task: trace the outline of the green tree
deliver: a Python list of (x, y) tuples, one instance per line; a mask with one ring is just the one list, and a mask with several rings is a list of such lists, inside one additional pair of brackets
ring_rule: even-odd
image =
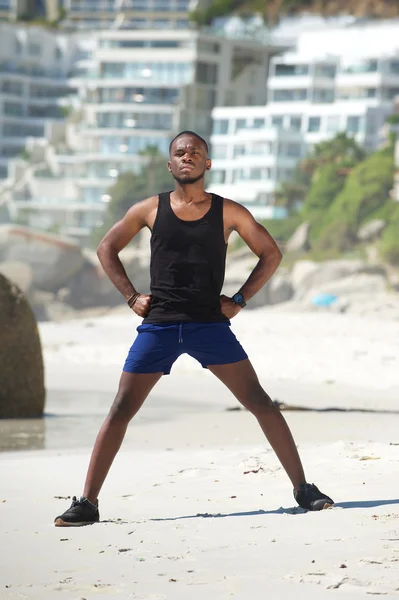
[(366, 155), (365, 151), (360, 147), (352, 137), (349, 137), (343, 132), (337, 134), (334, 138), (319, 143), (315, 145), (312, 151), (301, 163), (301, 169), (312, 177), (319, 168), (332, 163), (341, 169), (345, 168), (349, 168), (363, 160)]
[(386, 260), (390, 264), (399, 266), (399, 204), (393, 200), (392, 203), (396, 205), (392, 208), (390, 217), (388, 223), (388, 225), (384, 231), (382, 237), (380, 250), (382, 258)]
[(289, 215), (294, 214), (298, 211), (298, 209), (303, 202), (309, 190), (310, 179), (306, 172), (303, 171), (300, 166), (297, 166), (291, 179), (282, 183), (275, 193), (275, 201), (276, 205), (283, 207), (286, 209)]

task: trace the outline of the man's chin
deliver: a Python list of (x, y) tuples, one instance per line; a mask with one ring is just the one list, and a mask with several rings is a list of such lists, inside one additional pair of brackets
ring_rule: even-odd
[(174, 176), (175, 181), (181, 185), (192, 185), (203, 179), (204, 175), (204, 174), (194, 177), (188, 174), (180, 177), (175, 175)]

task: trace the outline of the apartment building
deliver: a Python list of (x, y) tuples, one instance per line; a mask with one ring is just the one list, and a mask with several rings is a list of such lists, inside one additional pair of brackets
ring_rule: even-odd
[[(234, 156), (238, 131), (247, 138), (250, 145), (258, 133), (254, 131), (254, 123), (259, 123), (259, 133), (265, 141), (269, 130), (280, 129), (287, 132), (296, 132), (302, 139), (297, 161), (317, 143), (333, 137), (341, 131), (353, 136), (359, 144), (369, 151), (375, 150), (385, 140), (384, 123), (393, 110), (393, 101), (399, 94), (399, 20), (377, 23), (349, 24), (345, 27), (315, 31), (309, 31), (299, 35), (296, 48), (283, 54), (272, 57), (267, 84), (267, 105), (257, 107), (215, 108), (213, 112), (214, 123), (212, 139), (213, 150), (216, 155), (214, 166), (218, 170), (224, 168), (220, 160), (221, 147), (226, 156)], [(271, 188), (276, 189), (280, 184), (282, 178), (276, 177), (262, 182), (250, 183), (246, 189), (240, 190), (237, 199), (251, 206), (259, 205), (259, 198), (263, 198), (266, 206), (271, 197)], [(229, 176), (226, 170), (226, 181), (217, 188), (221, 194), (226, 194), (231, 190), (228, 186)], [(282, 157), (277, 153), (274, 158), (277, 166)], [(265, 156), (264, 164), (266, 169), (271, 159)], [(278, 173), (272, 169), (268, 174)], [(278, 144), (273, 151), (278, 152)]]
[(66, 26), (85, 29), (96, 29), (100, 30), (112, 28), (123, 29), (139, 29), (143, 30), (154, 29), (189, 29), (188, 15), (190, 11), (208, 4), (210, 0), (64, 0), (64, 5), (67, 16)]
[(28, 138), (45, 138), (45, 125), (49, 120), (64, 121), (67, 114), (77, 101), (78, 89), (70, 80), (71, 74), (81, 59), (78, 40), (40, 27), (0, 24), (0, 179), (7, 177), (7, 168), (9, 160), (24, 153)]
[[(79, 89), (81, 105), (80, 118), (67, 126), (61, 144), (46, 153), (47, 167), (37, 172), (20, 192), (19, 205), (26, 215), (29, 208), (29, 223), (46, 228), (59, 226), (64, 233), (86, 239), (91, 229), (97, 225), (109, 199), (108, 190), (121, 172), (139, 170), (144, 162), (142, 154), (148, 147), (155, 147), (166, 157), (171, 136), (184, 129), (193, 129), (207, 138), (211, 133), (213, 107), (219, 105), (257, 105), (266, 103), (266, 79), (270, 55), (277, 50), (270, 45), (249, 39), (232, 38), (191, 31), (165, 29), (160, 31), (122, 30), (97, 31), (91, 38), (94, 44), (90, 61), (84, 64), (83, 72), (74, 64), (72, 75), (67, 81), (71, 89)], [(68, 218), (60, 219), (61, 208), (70, 212)], [(34, 201), (27, 206), (20, 203), (29, 201), (27, 197)]]

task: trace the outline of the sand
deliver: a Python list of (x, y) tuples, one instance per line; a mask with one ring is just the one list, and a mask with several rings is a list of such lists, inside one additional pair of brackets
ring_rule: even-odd
[[(264, 309), (241, 314), (232, 324), (272, 397), (298, 410), (284, 412), (297, 441), (309, 480), (336, 499), (334, 509), (310, 514), (296, 507), (289, 482), (252, 416), (242, 409), (223, 386), (188, 357), (181, 357), (169, 377), (164, 377), (131, 425), (100, 496), (101, 523), (83, 528), (53, 528), (53, 519), (69, 505), (71, 494), (80, 495), (92, 443), (113, 398), (122, 363), (139, 321), (129, 314), (41, 325), (48, 391), (47, 416), (42, 422), (40, 450), (11, 451), (0, 453), (0, 599), (86, 599), (96, 598), (196, 600), (287, 598), (299, 599), (354, 598), (378, 595), (393, 599), (399, 596), (399, 404), (399, 323), (322, 313), (298, 314)], [(1, 437), (21, 449), (29, 428), (12, 429), (10, 422), (2, 422)]]

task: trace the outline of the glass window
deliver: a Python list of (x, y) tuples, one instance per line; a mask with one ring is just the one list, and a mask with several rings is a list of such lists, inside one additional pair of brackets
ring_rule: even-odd
[(196, 81), (199, 83), (211, 84), (216, 85), (218, 84), (218, 65), (209, 63), (199, 62), (197, 65), (196, 77)]
[(278, 102), (288, 101), (287, 102), (293, 101), (297, 101), (306, 100), (307, 96), (307, 89), (287, 90), (281, 89), (279, 90), (274, 90), (273, 95), (273, 101)]
[(358, 133), (360, 129), (360, 123), (361, 119), (360, 116), (349, 116), (347, 120), (347, 126), (346, 128), (348, 133)]
[(309, 117), (308, 128), (308, 132), (319, 132), (321, 127), (321, 118), (319, 117)]
[(265, 119), (263, 118), (255, 118), (254, 121), (254, 125), (253, 125), (255, 129), (261, 129), (265, 127)]
[(251, 154), (257, 156), (269, 155), (271, 152), (271, 142), (260, 141), (258, 142), (254, 142), (251, 146)]
[(292, 76), (309, 75), (309, 65), (303, 64), (292, 65), (286, 64), (277, 64), (275, 67), (275, 76)]
[(215, 159), (223, 159), (227, 158), (227, 151), (228, 147), (227, 144), (217, 144), (213, 146), (212, 147), (212, 158)]
[(283, 117), (281, 116), (272, 116), (271, 121), (271, 125), (274, 127), (282, 127), (283, 125)]
[(9, 102), (5, 102), (4, 105), (4, 114), (10, 116), (21, 116), (25, 113), (21, 104), (19, 104)]
[(226, 171), (224, 170), (212, 170), (211, 173), (211, 182), (214, 184), (224, 184), (226, 180)]
[(213, 125), (213, 133), (216, 134), (227, 134), (228, 132), (229, 123), (228, 119), (215, 119)]
[(288, 143), (286, 146), (286, 155), (290, 157), (299, 157), (301, 154), (301, 146), (298, 144), (292, 143)]
[(335, 77), (336, 73), (336, 66), (334, 65), (321, 64), (317, 64), (315, 68), (315, 76), (318, 77), (324, 77), (333, 79)]
[(242, 144), (238, 145), (237, 144), (234, 148), (234, 155), (235, 159), (237, 157), (244, 156), (246, 153), (246, 149), (244, 145)]
[(247, 119), (238, 119), (236, 120), (236, 124), (235, 131), (237, 132), (243, 129), (248, 129)]
[(395, 74), (399, 74), (399, 60), (391, 60), (389, 64), (389, 70), (390, 72)]
[(313, 100), (314, 102), (325, 103), (329, 103), (334, 101), (334, 94), (333, 90), (314, 89), (313, 94)]
[(30, 42), (28, 45), (28, 54), (31, 56), (40, 56), (41, 54), (41, 49), (40, 44), (34, 42)]
[(300, 131), (302, 126), (302, 119), (301, 117), (297, 117), (291, 116), (289, 119), (289, 128), (294, 130), (296, 131)]

